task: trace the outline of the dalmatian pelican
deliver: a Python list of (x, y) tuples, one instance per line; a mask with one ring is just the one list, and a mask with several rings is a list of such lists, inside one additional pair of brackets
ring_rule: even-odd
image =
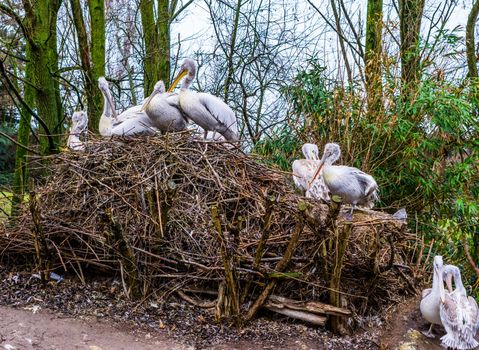
[[(479, 344), (474, 338), (478, 328), (479, 314), (478, 306), (474, 298), (467, 295), (466, 290), (462, 282), (461, 274), (459, 268), (453, 265), (445, 265), (443, 268), (443, 278), (446, 282), (448, 289), (448, 293), (445, 292), (443, 284), (440, 291), (441, 295), (440, 314), (441, 321), (446, 331), (446, 335), (441, 338), (442, 346), (454, 349), (471, 349), (476, 348)], [(452, 280), (454, 277), (455, 289), (452, 289)]]
[(378, 193), (378, 185), (372, 176), (363, 172), (355, 167), (331, 165), (340, 158), (341, 152), (339, 145), (335, 143), (329, 143), (325, 145), (324, 152), (319, 165), (313, 178), (313, 182), (322, 170), (323, 179), (331, 195), (339, 195), (342, 199), (343, 203), (352, 205), (351, 211), (348, 215), (348, 219), (352, 219), (352, 214), (357, 205), (364, 206), (371, 209), (379, 198)]
[(104, 77), (100, 77), (98, 80), (98, 85), (104, 99), (103, 111), (99, 123), (99, 131), (101, 135), (106, 137), (114, 135), (119, 136), (156, 135), (156, 129), (147, 114), (141, 111), (141, 106), (133, 106), (118, 115), (115, 109), (115, 105), (110, 91), (108, 83)]
[(435, 256), (433, 262), (433, 275), (432, 288), (427, 289), (422, 291), (422, 298), (420, 304), (420, 310), (422, 315), (431, 325), (428, 331), (424, 333), (427, 337), (434, 338), (432, 331), (433, 325), (442, 325), (442, 322), (440, 314), (440, 306), (442, 295), (441, 293), (444, 292), (444, 283), (442, 273), (443, 265), (443, 261), (442, 256)]
[(78, 111), (73, 113), (72, 118), (72, 122), (67, 143), (68, 148), (75, 151), (84, 151), (85, 147), (84, 143), (80, 139), (81, 134), (86, 133), (88, 124), (88, 116), (86, 112), (82, 111)]
[(327, 202), (330, 200), (327, 187), (325, 185), (321, 175), (317, 177), (314, 181), (312, 180), (316, 170), (320, 164), (317, 145), (309, 143), (307, 143), (302, 146), (302, 151), (306, 159), (295, 160), (292, 165), (293, 175), (293, 179), (297, 187), (305, 192), (306, 198), (314, 198), (319, 200), (323, 200)]
[(179, 98), (177, 94), (169, 93), (165, 92), (165, 87), (164, 82), (160, 80), (155, 85), (152, 93), (144, 102), (140, 111), (145, 111), (148, 116), (151, 120), (154, 126), (163, 132), (174, 131), (180, 131), (186, 129), (188, 121), (183, 115), (179, 107)]
[(178, 83), (184, 78), (179, 94), (179, 104), (186, 117), (194, 122), (202, 128), (205, 132), (205, 138), (208, 131), (215, 131), (223, 135), (226, 140), (231, 141), (239, 141), (236, 117), (232, 109), (220, 99), (213, 95), (206, 93), (200, 93), (189, 90), (189, 88), (196, 75), (197, 66), (195, 61), (187, 58), (183, 62), (178, 73), (170, 87), (168, 92), (172, 92)]

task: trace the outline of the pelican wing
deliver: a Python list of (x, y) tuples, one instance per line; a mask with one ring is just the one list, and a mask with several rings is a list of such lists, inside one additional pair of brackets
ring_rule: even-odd
[(372, 176), (356, 168), (354, 168), (350, 167), (351, 171), (354, 175), (364, 192), (364, 193), (367, 197), (371, 196), (373, 200), (378, 200), (379, 198), (377, 192), (378, 186), (376, 182)]
[(476, 318), (474, 318), (474, 313), (467, 297), (458, 293), (453, 293), (445, 294), (445, 302), (440, 307), (441, 321), (447, 333), (441, 339), (442, 343), (447, 347), (465, 349), (471, 349), (479, 345), (479, 344), (474, 338), (477, 319), (477, 310), (475, 314)]
[(156, 129), (153, 125), (150, 119), (147, 115), (143, 113), (139, 113), (139, 116), (135, 118), (129, 118), (118, 124), (113, 127), (111, 131), (111, 135), (124, 136), (149, 135), (153, 135), (156, 133)]
[(129, 108), (124, 111), (115, 118), (113, 120), (113, 127), (120, 124), (128, 119), (136, 118), (142, 115), (147, 115), (143, 112), (140, 112), (142, 107), (142, 105), (138, 105)]
[(469, 296), (468, 299), (471, 311), (471, 318), (473, 319), (474, 325), (474, 334), (476, 334), (479, 328), (479, 309), (478, 305), (474, 297)]
[(216, 96), (206, 93), (197, 93), (198, 98), (201, 103), (215, 119), (219, 123), (224, 125), (228, 129), (236, 134), (238, 133), (237, 126), (236, 117), (233, 111), (229, 106)]
[(457, 300), (450, 295), (446, 293), (444, 303), (441, 303), (440, 308), (440, 314), (442, 323), (445, 329), (448, 334), (453, 334), (458, 331), (458, 321), (457, 304)]

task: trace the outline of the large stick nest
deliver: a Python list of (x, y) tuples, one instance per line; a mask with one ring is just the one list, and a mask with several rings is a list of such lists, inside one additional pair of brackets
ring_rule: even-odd
[[(178, 289), (217, 289), (225, 274), (224, 265), (220, 251), (220, 237), (212, 219), (211, 208), (217, 206), (222, 228), (226, 235), (235, 231), (239, 241), (232, 243), (240, 285), (251, 279), (252, 287), (246, 301), (254, 300), (270, 278), (279, 278), (274, 293), (295, 299), (310, 300), (326, 300), (329, 286), (328, 268), (331, 264), (334, 233), (324, 225), (329, 206), (306, 198), (295, 192), (290, 175), (267, 167), (253, 157), (225, 144), (202, 142), (187, 132), (151, 138), (99, 140), (92, 140), (84, 153), (66, 152), (47, 158), (33, 159), (34, 171), (48, 172), (36, 186), (34, 199), (41, 214), (41, 226), (52, 267), (58, 272), (73, 271), (85, 279), (86, 272), (125, 276), (124, 250), (117, 237), (123, 237), (133, 255), (130, 259), (134, 266), (144, 295), (156, 290), (168, 292)], [(412, 237), (405, 228), (405, 223), (393, 219), (389, 214), (373, 211), (355, 213), (341, 277), (341, 290), (348, 301), (348, 307), (361, 315), (382, 310), (407, 292), (415, 292), (410, 270), (407, 265)], [(25, 207), (13, 227), (8, 227), (0, 237), (0, 250), (5, 262), (33, 262), (36, 255), (34, 222), (30, 210)], [(284, 275), (272, 277), (276, 265), (283, 255), (291, 234), (299, 220), (305, 221), (299, 244)], [(267, 229), (269, 233), (265, 253), (257, 269), (252, 269), (252, 265), (262, 232)], [(264, 221), (268, 210), (272, 213), (270, 227)], [(307, 210), (299, 210), (300, 203), (307, 203)], [(340, 215), (338, 219), (339, 230), (344, 226)]]

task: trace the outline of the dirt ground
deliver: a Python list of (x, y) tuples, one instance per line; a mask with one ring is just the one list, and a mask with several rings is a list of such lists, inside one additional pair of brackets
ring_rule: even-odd
[[(82, 317), (78, 319), (62, 316), (32, 306), (19, 309), (0, 305), (0, 347), (7, 350), (35, 349), (42, 350), (65, 350), (70, 349), (107, 350), (137, 349), (152, 350), (186, 350), (203, 348), (177, 340), (170, 335), (168, 330), (158, 330), (154, 332), (149, 332), (123, 324), (108, 322), (100, 322), (91, 317)], [(434, 340), (425, 339), (418, 331), (424, 331), (428, 327), (421, 318), (417, 308), (416, 299), (412, 299), (398, 306), (391, 310), (390, 321), (383, 328), (377, 342), (371, 343), (370, 349), (397, 349), (440, 350), (438, 337)], [(282, 344), (274, 343), (267, 341), (236, 341), (219, 344), (206, 348), (217, 350), (235, 349), (239, 350), (254, 349), (300, 349), (304, 350), (323, 349), (331, 349), (338, 340), (332, 337), (321, 342), (310, 339), (306, 336), (299, 335), (296, 339), (288, 339)], [(349, 338), (351, 349), (365, 349), (355, 342), (354, 338)]]
[(33, 308), (17, 309), (1, 306), (0, 311), (0, 346), (8, 350), (25, 350), (30, 349), (47, 350), (87, 349), (91, 350), (124, 349), (140, 349), (149, 350), (158, 349), (185, 350), (189, 347), (159, 334), (152, 335), (151, 333), (137, 332), (132, 329), (120, 329), (107, 324), (103, 324), (96, 321), (66, 318), (47, 312)]
[(262, 314), (241, 330), (215, 322), (211, 311), (199, 309), (172, 296), (165, 301), (153, 301), (137, 303), (125, 299), (116, 281), (109, 279), (83, 284), (73, 280), (65, 280), (59, 284), (50, 283), (45, 287), (28, 273), (13, 273), (0, 267), (0, 349), (12, 350), (35, 349), (63, 350), (76, 349), (98, 350), (145, 349), (170, 349), (175, 350), (192, 349), (228, 350), (266, 349), (337, 350), (347, 349), (374, 350), (440, 350), (439, 339), (443, 332), (438, 329), (439, 336), (432, 340), (426, 338), (419, 332), (427, 330), (428, 326), (421, 316), (419, 310), (419, 297), (413, 297), (391, 308), (385, 315), (357, 320), (354, 333), (342, 337), (336, 336), (326, 330), (272, 314)]

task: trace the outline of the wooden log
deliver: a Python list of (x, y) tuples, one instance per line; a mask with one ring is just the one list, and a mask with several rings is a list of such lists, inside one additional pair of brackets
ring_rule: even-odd
[(285, 297), (273, 295), (270, 295), (269, 300), (276, 305), (282, 305), (286, 308), (294, 310), (316, 313), (317, 314), (323, 314), (339, 316), (347, 317), (352, 315), (351, 311), (345, 308), (335, 306), (317, 301), (310, 301), (306, 302), (294, 300)]
[(321, 316), (311, 313), (303, 311), (295, 310), (288, 309), (269, 302), (262, 306), (269, 310), (286, 316), (304, 321), (310, 323), (320, 326), (324, 326), (326, 323), (327, 317)]
[(184, 300), (188, 302), (193, 305), (197, 306), (201, 308), (214, 308), (216, 305), (216, 301), (206, 301), (198, 300), (187, 295), (183, 292), (179, 290), (176, 290), (177, 294)]

